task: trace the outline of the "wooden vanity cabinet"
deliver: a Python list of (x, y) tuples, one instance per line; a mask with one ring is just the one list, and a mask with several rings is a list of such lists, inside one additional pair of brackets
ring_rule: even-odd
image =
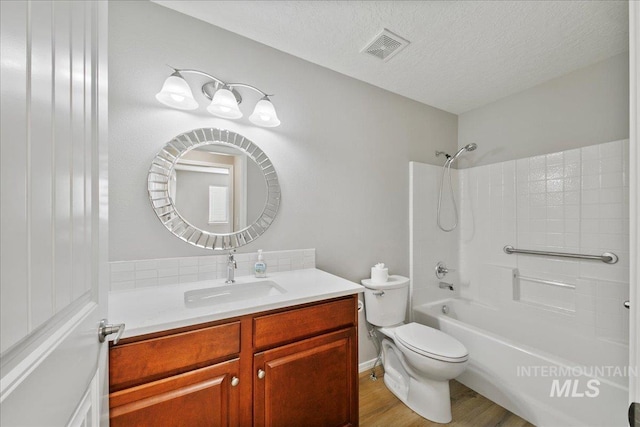
[(110, 426), (115, 427), (144, 426), (209, 426), (222, 427), (238, 425), (238, 416), (239, 392), (231, 383), (239, 367), (238, 359), (198, 369), (174, 376), (116, 392), (110, 395)]
[(110, 421), (114, 426), (250, 426), (357, 426), (358, 420), (357, 294), (340, 298), (252, 315), (129, 339), (110, 347)]
[(354, 349), (357, 338), (356, 329), (353, 327), (258, 353), (254, 356), (254, 364), (257, 375), (254, 384), (254, 426), (357, 426), (358, 413), (357, 396), (357, 382), (354, 378), (354, 366), (358, 365)]
[(256, 352), (254, 358), (254, 403), (253, 420), (255, 426), (342, 426), (357, 425), (358, 416), (357, 339), (357, 296), (254, 317), (254, 348)]
[(110, 347), (109, 360), (110, 394), (109, 399), (111, 426), (239, 426), (239, 412), (240, 392), (239, 388), (240, 321), (217, 325), (142, 339), (125, 340), (120, 344)]

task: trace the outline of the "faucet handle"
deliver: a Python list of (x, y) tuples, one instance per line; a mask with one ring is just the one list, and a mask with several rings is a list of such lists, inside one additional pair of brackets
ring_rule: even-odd
[(441, 261), (440, 261), (436, 264), (435, 269), (435, 274), (438, 279), (443, 279), (446, 275), (448, 273), (455, 270), (451, 269), (448, 269), (445, 263)]

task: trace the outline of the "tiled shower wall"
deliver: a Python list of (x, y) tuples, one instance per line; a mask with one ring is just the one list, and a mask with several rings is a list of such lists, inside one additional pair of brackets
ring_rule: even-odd
[[(452, 259), (451, 250), (457, 251), (457, 259), (450, 261), (457, 270), (458, 276), (449, 276), (460, 296), (500, 307), (523, 310), (534, 315), (555, 317), (578, 331), (617, 341), (626, 341), (628, 336), (628, 313), (621, 303), (628, 298), (629, 243), (628, 192), (628, 141), (624, 140), (539, 156), (465, 169), (457, 172), (459, 180), (458, 197), (461, 212), (458, 233), (444, 233), (435, 227), (435, 209), (440, 176), (437, 167), (418, 165), (423, 175), (412, 177), (413, 188), (426, 185), (415, 181), (436, 178), (429, 191), (413, 195), (412, 226), (413, 260), (428, 260), (425, 267), (411, 266), (416, 305), (441, 297), (432, 269), (436, 257)], [(615, 253), (619, 258), (618, 264), (611, 265), (600, 262), (525, 255), (506, 255), (503, 250), (505, 244), (524, 249), (592, 254)], [(434, 225), (417, 225), (417, 216)]]
[[(211, 280), (225, 278), (227, 273), (227, 255), (214, 255), (210, 256), (153, 259), (133, 261), (119, 261), (110, 263), (110, 287), (112, 291), (145, 287), (169, 285), (206, 280)], [(303, 250), (293, 250), (264, 252), (264, 258), (267, 265), (267, 273), (273, 272), (297, 270), (309, 268), (315, 268), (315, 249), (305, 249)], [(251, 253), (237, 253), (234, 257), (237, 263), (236, 276), (244, 276), (253, 274), (253, 267), (257, 259), (257, 252)]]

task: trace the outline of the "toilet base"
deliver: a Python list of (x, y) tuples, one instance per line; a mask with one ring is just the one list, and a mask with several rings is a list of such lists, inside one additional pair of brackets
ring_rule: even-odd
[(450, 394), (449, 381), (423, 381), (419, 382), (411, 378), (410, 380), (408, 397), (406, 402), (407, 406), (425, 418), (438, 423), (448, 423), (452, 421)]
[(384, 366), (384, 375), (383, 379), (385, 384), (390, 391), (403, 402), (406, 404), (409, 391), (410, 378), (406, 371), (402, 368), (400, 360), (398, 359), (398, 355), (392, 350), (388, 350), (385, 355)]
[(384, 358), (383, 363), (385, 371), (384, 382), (388, 389), (406, 405), (419, 415), (433, 422), (446, 424), (452, 421), (449, 381), (438, 381), (422, 377), (419, 381), (410, 376), (402, 364), (400, 357), (399, 350), (388, 341), (383, 347)]
[(406, 405), (415, 412), (421, 416), (433, 422), (445, 424), (452, 421), (449, 384), (448, 381), (444, 382), (422, 383), (409, 378), (409, 386), (405, 388), (401, 381), (395, 380), (385, 374), (384, 378), (384, 382), (388, 389)]

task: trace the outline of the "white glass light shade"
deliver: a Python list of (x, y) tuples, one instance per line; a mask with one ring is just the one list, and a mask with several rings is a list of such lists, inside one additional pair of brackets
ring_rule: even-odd
[(189, 86), (179, 73), (176, 72), (167, 78), (164, 83), (161, 91), (156, 95), (156, 99), (163, 104), (175, 108), (185, 110), (192, 110), (197, 108), (198, 104), (195, 100)]
[(251, 122), (259, 126), (268, 127), (278, 127), (281, 123), (277, 116), (275, 109), (273, 105), (266, 96), (257, 103), (253, 113), (249, 118)]
[(239, 110), (237, 101), (234, 95), (229, 89), (221, 88), (215, 92), (211, 102), (207, 108), (210, 113), (219, 117), (231, 119), (236, 119), (242, 117), (243, 113)]

